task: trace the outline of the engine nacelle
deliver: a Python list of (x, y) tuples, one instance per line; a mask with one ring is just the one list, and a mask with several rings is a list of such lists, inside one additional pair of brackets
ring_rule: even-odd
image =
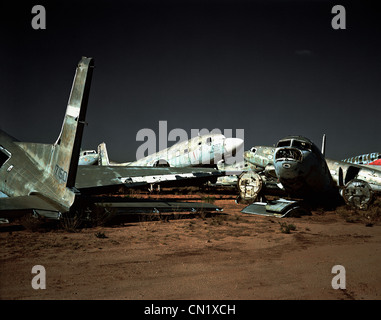
[(257, 198), (259, 194), (262, 189), (263, 183), (262, 178), (257, 173), (250, 171), (242, 173), (238, 178), (238, 180), (237, 184), (240, 196), (241, 199), (245, 201), (255, 201)]
[(373, 199), (373, 192), (369, 184), (365, 181), (358, 179), (353, 179), (348, 182), (342, 190), (342, 195), (346, 203), (350, 206), (357, 209), (363, 210), (367, 210)]

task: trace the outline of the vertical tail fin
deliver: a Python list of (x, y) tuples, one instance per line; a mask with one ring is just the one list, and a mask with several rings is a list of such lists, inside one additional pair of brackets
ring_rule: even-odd
[(98, 165), (104, 166), (108, 166), (109, 165), (109, 161), (108, 154), (106, 147), (106, 145), (103, 141), (98, 147), (98, 153), (99, 157), (98, 161)]
[(80, 149), (89, 94), (94, 63), (92, 58), (82, 57), (77, 67), (61, 131), (57, 140), (54, 144), (46, 144), (22, 142), (14, 142), (21, 148), (36, 162), (37, 166), (43, 168), (44, 172), (44, 176), (46, 180), (51, 179), (46, 185), (41, 186), (32, 192), (41, 194), (57, 202), (65, 208), (70, 208), (74, 201), (75, 195), (71, 188), (75, 187), (75, 182), (79, 158)]
[(53, 146), (53, 151), (51, 164), (54, 175), (59, 179), (64, 180), (61, 182), (66, 182), (66, 187), (71, 188), (75, 186), (75, 182), (78, 164), (82, 138), (88, 101), (94, 63), (92, 58), (82, 57), (77, 67), (67, 107), (65, 116), (60, 134), (57, 140)]

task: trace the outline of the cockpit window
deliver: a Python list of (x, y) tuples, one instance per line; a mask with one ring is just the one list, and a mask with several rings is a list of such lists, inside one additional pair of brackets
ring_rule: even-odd
[(301, 150), (307, 150), (311, 151), (311, 144), (307, 142), (304, 141), (294, 140), (293, 139), (292, 146)]
[(306, 141), (302, 141), (294, 139), (289, 139), (291, 140), (283, 140), (278, 142), (277, 147), (294, 147), (300, 150), (304, 150), (311, 151), (312, 149), (312, 147), (310, 143)]
[(11, 157), (11, 155), (7, 150), (0, 146), (0, 167), (2, 167), (7, 160)]
[(287, 147), (291, 146), (291, 140), (283, 140), (278, 142), (277, 147)]
[(287, 148), (283, 149), (279, 149), (276, 153), (275, 157), (276, 161), (279, 160), (291, 160), (302, 161), (303, 157), (301, 152), (297, 149)]

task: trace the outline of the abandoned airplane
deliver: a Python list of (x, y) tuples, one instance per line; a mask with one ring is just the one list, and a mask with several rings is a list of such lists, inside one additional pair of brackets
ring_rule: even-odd
[(355, 164), (372, 165), (377, 166), (381, 166), (381, 153), (375, 152), (373, 153), (371, 153), (360, 155), (353, 157), (347, 158), (341, 161)]
[(14, 217), (29, 211), (51, 218), (60, 218), (62, 213), (69, 212), (75, 203), (81, 202), (82, 196), (114, 191), (122, 187), (128, 188), (159, 183), (171, 185), (199, 183), (203, 183), (210, 180), (214, 181), (224, 173), (210, 168), (173, 168), (93, 166), (78, 166), (82, 136), (84, 127), (94, 62), (92, 58), (83, 57), (77, 67), (61, 131), (55, 143), (49, 144), (21, 142), (4, 132), (0, 131), (0, 200), (0, 217)]
[(186, 141), (176, 143), (175, 145), (135, 161), (122, 163), (117, 163), (109, 161), (109, 159), (105, 143), (98, 145), (98, 154), (93, 150), (82, 151), (80, 158), (80, 165), (91, 165), (97, 163), (103, 165), (128, 166), (169, 167), (178, 167), (201, 166), (208, 167), (216, 166), (219, 161), (230, 157), (236, 154), (238, 150), (243, 147), (243, 140), (239, 138), (227, 138), (221, 134), (213, 134), (202, 135), (192, 138)]
[(244, 153), (244, 159), (255, 166), (256, 170), (244, 172), (239, 178), (238, 184), (241, 199), (253, 201), (259, 200), (264, 194), (272, 194), (318, 202), (333, 203), (343, 198), (347, 204), (360, 209), (367, 209), (373, 198), (373, 195), (381, 192), (381, 171), (371, 166), (358, 165), (325, 158), (323, 154), (314, 143), (305, 137), (297, 136), (290, 136), (278, 141), (276, 148), (272, 147), (254, 147)]

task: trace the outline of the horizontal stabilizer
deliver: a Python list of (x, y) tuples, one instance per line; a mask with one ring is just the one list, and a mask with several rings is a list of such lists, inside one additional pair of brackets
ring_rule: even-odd
[[(20, 196), (16, 197), (2, 198), (0, 202), (0, 206), (1, 216), (5, 218), (15, 218), (17, 215), (13, 212), (17, 211), (20, 212), (20, 215), (24, 215), (26, 210), (27, 211), (37, 210), (40, 215), (57, 218), (60, 216), (60, 211), (64, 209), (59, 206), (59, 204), (55, 203), (50, 200), (45, 198), (40, 195), (34, 194), (36, 195)], [(46, 212), (46, 214), (43, 213)]]
[(299, 201), (293, 201), (282, 199), (274, 200), (267, 203), (261, 202), (255, 202), (244, 208), (241, 212), (244, 213), (261, 215), (266, 216), (271, 216), (281, 218), (287, 215), (292, 216), (300, 215), (310, 213), (306, 209), (302, 208)]

